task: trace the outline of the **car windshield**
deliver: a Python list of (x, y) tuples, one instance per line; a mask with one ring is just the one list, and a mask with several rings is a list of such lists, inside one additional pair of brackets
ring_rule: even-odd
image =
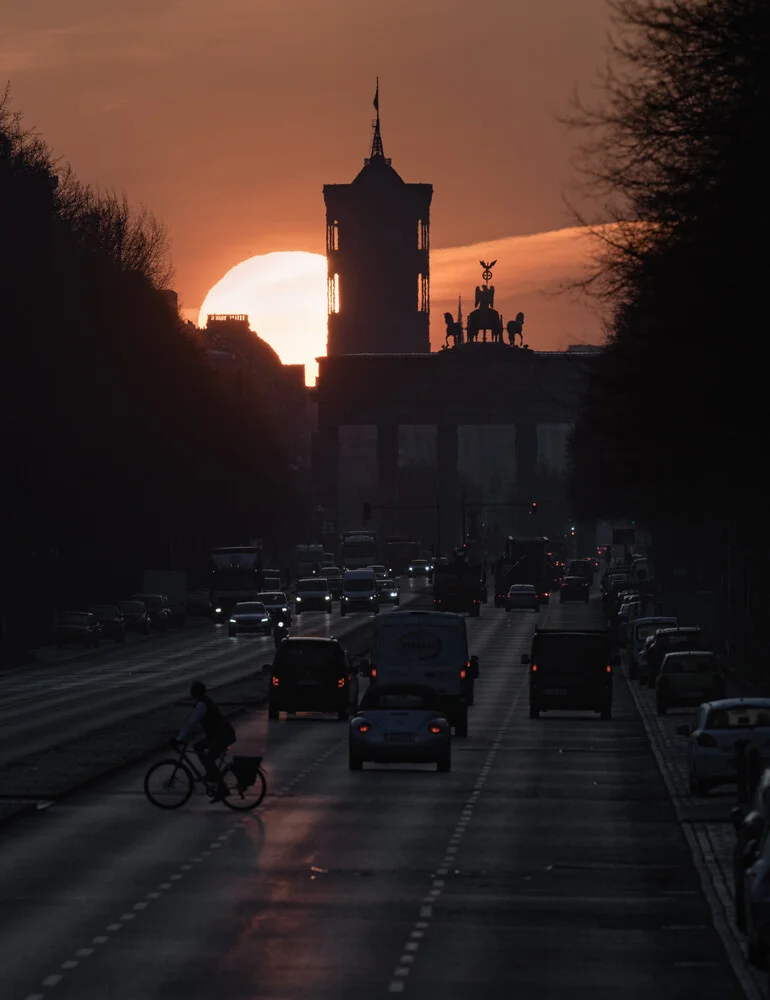
[(417, 567), (422, 568), (428, 565), (426, 560), (419, 559), (413, 561), (412, 565)]
[(261, 601), (266, 605), (275, 605), (279, 604), (283, 605), (287, 603), (286, 595), (282, 592), (276, 592), (274, 593), (263, 593), (259, 594)]
[(700, 643), (700, 636), (696, 633), (662, 636), (661, 640), (664, 648), (673, 650), (680, 649), (684, 649), (697, 647)]
[(323, 592), (329, 589), (326, 579), (309, 579), (299, 581), (297, 589), (302, 592)]
[(82, 625), (87, 623), (89, 619), (88, 615), (84, 613), (65, 613), (60, 616), (59, 620), (60, 624), (75, 625)]
[(89, 607), (89, 611), (93, 614), (104, 617), (116, 617), (119, 613), (117, 606), (101, 605)]
[(295, 671), (302, 673), (321, 670), (344, 669), (345, 666), (340, 648), (334, 644), (322, 642), (287, 641), (280, 646), (275, 663), (276, 672), (289, 671)]
[(125, 601), (118, 603), (119, 610), (123, 613), (144, 613), (146, 609), (144, 604), (142, 602), (134, 601)]
[(669, 673), (692, 673), (718, 669), (718, 664), (715, 658), (711, 657), (677, 656), (678, 655), (667, 656), (662, 665), (662, 672)]
[(716, 730), (762, 727), (770, 727), (770, 702), (766, 705), (754, 706), (746, 706), (742, 705), (727, 709), (715, 709), (709, 714), (705, 728), (711, 730)]
[(509, 594), (534, 594), (535, 590), (534, 586), (528, 585), (515, 585), (510, 587)]
[(357, 579), (348, 579), (344, 581), (344, 588), (350, 592), (360, 592), (371, 591), (373, 588), (373, 582), (371, 578), (361, 578)]
[(654, 635), (657, 631), (666, 626), (665, 624), (659, 623), (649, 623), (647, 624), (640, 624), (636, 626), (636, 631), (635, 633), (637, 642), (643, 642), (649, 637)]
[(386, 579), (382, 581), (382, 585), (383, 589), (395, 589), (396, 587), (395, 581), (391, 579)]
[(264, 604), (257, 602), (243, 602), (235, 605), (233, 609), (233, 614), (266, 614)]

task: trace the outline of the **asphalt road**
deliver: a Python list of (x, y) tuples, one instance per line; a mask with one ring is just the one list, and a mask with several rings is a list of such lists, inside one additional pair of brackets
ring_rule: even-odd
[[(626, 684), (618, 674), (613, 721), (574, 712), (528, 720), (522, 651), (527, 651), (536, 617), (532, 612), (504, 613), (487, 604), (480, 619), (468, 621), (471, 650), (480, 656), (481, 670), (467, 740), (454, 740), (452, 772), (442, 775), (429, 766), (367, 766), (362, 773), (347, 771), (346, 724), (318, 716), (268, 723), (263, 709), (240, 718), (238, 749), (265, 754), (271, 794), (257, 814), (242, 819), (198, 796), (175, 814), (154, 810), (141, 793), (145, 763), (4, 829), (0, 867), (0, 993), (4, 1000), (211, 1000), (351, 1000), (402, 993), (426, 1000), (619, 1000), (729, 1000), (743, 996), (715, 930), (691, 858)], [(596, 623), (597, 605), (554, 605), (538, 617), (551, 625)]]

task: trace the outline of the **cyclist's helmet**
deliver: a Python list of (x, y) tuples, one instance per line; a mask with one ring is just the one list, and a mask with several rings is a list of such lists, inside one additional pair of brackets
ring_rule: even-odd
[(190, 690), (190, 694), (194, 699), (199, 700), (205, 697), (207, 690), (205, 683), (199, 680), (195, 680), (191, 685)]

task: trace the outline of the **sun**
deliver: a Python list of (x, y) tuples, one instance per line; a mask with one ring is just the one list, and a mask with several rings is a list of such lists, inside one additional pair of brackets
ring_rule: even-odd
[(306, 384), (314, 385), (317, 372), (316, 357), (325, 355), (327, 329), (326, 258), (322, 255), (302, 251), (271, 252), (252, 257), (232, 267), (208, 292), (200, 309), (198, 325), (204, 327), (208, 314), (239, 313), (248, 315), (251, 328), (275, 350), (284, 364), (305, 364)]

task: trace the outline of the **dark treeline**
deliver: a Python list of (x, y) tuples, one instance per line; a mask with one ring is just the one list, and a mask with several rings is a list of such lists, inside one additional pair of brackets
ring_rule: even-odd
[(741, 655), (756, 653), (750, 620), (760, 591), (768, 591), (765, 465), (768, 445), (767, 362), (770, 212), (768, 159), (770, 106), (770, 6), (764, 0), (619, 0), (611, 4), (617, 21), (613, 64), (605, 79), (605, 102), (597, 112), (581, 110), (578, 123), (590, 131), (584, 164), (591, 187), (607, 195), (609, 227), (600, 231), (599, 265), (590, 286), (612, 306), (607, 345), (592, 380), (585, 409), (575, 431), (572, 450), (572, 498), (582, 516), (635, 515), (654, 528), (656, 566), (662, 575), (685, 564), (691, 588), (717, 589), (732, 605), (726, 639), (733, 647), (748, 635)]
[(146, 211), (134, 212), (123, 197), (93, 191), (55, 161), (41, 138), (27, 132), (6, 99), (0, 101), (0, 331), (2, 338), (4, 529), (2, 584), (3, 631), (11, 646), (17, 645), (19, 633), (49, 628), (52, 608), (118, 596), (139, 583), (142, 568), (199, 566), (210, 544), (241, 544), (253, 537), (279, 538), (297, 514), (296, 498), (289, 493), (285, 463), (261, 400), (253, 393), (236, 392), (210, 370), (192, 334), (164, 293), (171, 276), (164, 228)]

